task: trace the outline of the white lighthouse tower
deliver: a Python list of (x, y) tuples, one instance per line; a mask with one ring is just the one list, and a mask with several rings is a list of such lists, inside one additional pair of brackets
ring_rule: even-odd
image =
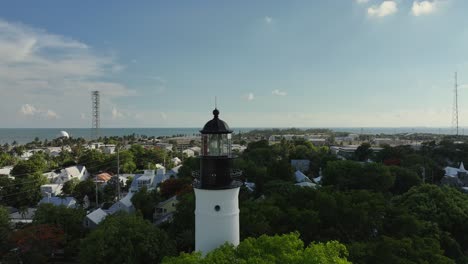
[(218, 118), (219, 112), (216, 108), (213, 112), (214, 118), (208, 122), (206, 124), (201, 131), (202, 137), (202, 147), (200, 161), (200, 175), (194, 184), (194, 188), (196, 201), (195, 218), (195, 250), (200, 251), (204, 255), (227, 242), (237, 246), (240, 240), (239, 233), (239, 215), (238, 196), (241, 182), (233, 179), (231, 169), (232, 158), (231, 151), (231, 135), (232, 131), (226, 123)]

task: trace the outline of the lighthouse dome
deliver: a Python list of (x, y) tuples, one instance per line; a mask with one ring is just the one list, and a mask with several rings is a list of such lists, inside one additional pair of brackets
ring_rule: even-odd
[(213, 114), (214, 116), (212, 120), (208, 121), (200, 132), (203, 134), (226, 134), (234, 132), (229, 128), (229, 127), (227, 123), (222, 120), (218, 117), (220, 113), (218, 109), (213, 109)]

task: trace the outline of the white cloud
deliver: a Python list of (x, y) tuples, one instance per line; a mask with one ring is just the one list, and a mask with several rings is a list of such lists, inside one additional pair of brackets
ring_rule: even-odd
[(249, 101), (253, 101), (254, 99), (254, 94), (253, 93), (249, 93), (245, 95), (244, 98), (245, 100)]
[(124, 117), (124, 114), (121, 112), (114, 106), (112, 109), (111, 114), (112, 112), (112, 119), (114, 120), (119, 119)]
[(22, 105), (19, 111), (19, 114), (23, 116), (30, 117), (37, 117), (40, 119), (58, 119), (59, 115), (54, 111), (49, 109), (42, 109), (30, 104), (26, 104)]
[(272, 24), (274, 22), (273, 18), (269, 16), (265, 16), (264, 18), (264, 22), (267, 24)]
[(26, 116), (33, 116), (37, 113), (37, 109), (32, 105), (28, 104), (23, 104), (25, 105), (22, 105), (19, 112), (23, 115)]
[(383, 17), (394, 14), (398, 11), (397, 4), (395, 1), (384, 1), (379, 5), (375, 5), (368, 8), (367, 12), (369, 16), (374, 17)]
[(48, 119), (55, 119), (59, 118), (59, 116), (56, 112), (49, 109), (50, 110), (47, 110), (44, 114), (45, 118)]
[(280, 89), (276, 89), (272, 91), (273, 96), (274, 95), (281, 96), (286, 96), (287, 94), (286, 92), (282, 91), (278, 90)]
[[(120, 83), (112, 81), (112, 75), (125, 70), (125, 67), (116, 62), (116, 58), (101, 51), (98, 52), (86, 44), (68, 37), (50, 33), (44, 30), (18, 23), (13, 23), (0, 18), (0, 94), (9, 100), (2, 102), (2, 111), (9, 111), (13, 112), (18, 109), (18, 105), (22, 105), (19, 113), (23, 116), (39, 116), (43, 119), (49, 120), (59, 118), (57, 111), (64, 114), (62, 120), (74, 122), (83, 122), (76, 117), (76, 113), (85, 112), (90, 106), (90, 90), (100, 90), (102, 95), (101, 103), (102, 107), (111, 107), (113, 98), (137, 95), (136, 91), (131, 89)], [(13, 121), (9, 124), (33, 126), (44, 126), (44, 122), (34, 122), (34, 118), (22, 124)], [(11, 120), (7, 117), (0, 117), (0, 121)], [(52, 106), (56, 111), (48, 110), (46, 106)], [(45, 106), (38, 110), (37, 105)], [(26, 103), (35, 102), (36, 106)]]
[(436, 7), (437, 3), (436, 1), (414, 1), (412, 7), (411, 13), (415, 16), (418, 16), (430, 14), (436, 11)]
[(356, 0), (356, 3), (360, 4), (364, 4), (369, 2), (369, 0)]

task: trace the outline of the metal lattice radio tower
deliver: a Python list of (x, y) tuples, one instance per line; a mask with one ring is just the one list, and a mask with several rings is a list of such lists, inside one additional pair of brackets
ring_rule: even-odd
[(457, 72), (455, 72), (454, 79), (455, 83), (454, 84), (454, 101), (452, 119), (452, 127), (454, 131), (454, 133), (457, 137), (459, 134), (459, 118), (458, 111), (459, 113), (458, 106), (458, 87), (457, 76)]
[(99, 91), (93, 91), (91, 92), (92, 96), (92, 132), (94, 137), (96, 138), (99, 136), (100, 122), (100, 96)]

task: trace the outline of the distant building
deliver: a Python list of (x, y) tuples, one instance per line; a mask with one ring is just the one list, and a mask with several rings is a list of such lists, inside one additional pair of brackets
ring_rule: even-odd
[(464, 187), (468, 186), (468, 172), (464, 167), (463, 161), (462, 163), (461, 161), (459, 168), (447, 166), (444, 170), (445, 170), (445, 174), (443, 178), (441, 180), (441, 184), (447, 185), (455, 187)]

